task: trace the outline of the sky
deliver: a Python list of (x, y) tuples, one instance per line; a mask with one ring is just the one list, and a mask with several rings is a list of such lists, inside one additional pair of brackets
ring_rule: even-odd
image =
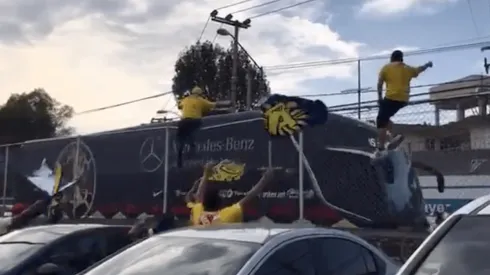
[[(43, 88), (58, 101), (73, 106), (77, 113), (170, 91), (173, 67), (179, 53), (186, 47), (196, 42), (212, 10), (231, 4), (232, 0), (83, 0), (0, 0), (0, 102), (4, 102), (13, 93), (27, 92), (37, 88)], [(346, 1), (318, 0), (252, 19), (251, 28), (240, 31), (240, 42), (261, 66), (266, 69), (272, 92), (293, 95), (304, 95), (333, 93), (357, 87), (358, 75), (356, 63), (285, 70), (272, 67), (304, 62), (356, 58), (389, 53), (394, 49), (413, 50), (490, 40), (490, 0), (352, 0)], [(94, 113), (76, 115), (70, 122), (80, 134), (109, 130), (148, 123), (159, 109), (175, 110), (175, 103), (171, 95)], [(414, 85), (438, 83), (457, 79), (467, 75), (483, 73), (483, 53), (476, 47), (471, 49), (406, 57), (406, 62), (417, 66), (432, 60), (435, 66), (414, 81)], [(378, 70), (387, 60), (361, 62), (361, 87), (375, 87)], [(234, 18), (242, 20), (297, 3), (304, 0), (281, 0), (268, 5), (235, 14)], [(220, 24), (210, 21), (200, 40), (210, 40), (227, 47), (230, 38), (214, 35)], [(325, 101), (330, 106), (355, 102), (357, 95), (315, 97)], [(246, 8), (266, 3), (271, 0), (254, 0), (218, 11), (221, 16)], [(374, 99), (375, 94), (364, 94), (362, 100)], [(407, 120), (418, 120), (415, 115)]]

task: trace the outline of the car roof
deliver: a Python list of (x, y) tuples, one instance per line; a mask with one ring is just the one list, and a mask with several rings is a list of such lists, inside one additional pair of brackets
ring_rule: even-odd
[(100, 224), (53, 224), (49, 225), (44, 225), (32, 226), (20, 229), (21, 230), (26, 232), (31, 231), (49, 230), (50, 231), (57, 234), (69, 234), (74, 232), (83, 230), (88, 229), (104, 227), (108, 227), (108, 225)]
[(191, 227), (165, 232), (158, 235), (159, 236), (170, 237), (186, 237), (223, 240), (238, 241), (263, 244), (272, 238), (279, 235), (291, 233), (300, 235), (305, 234), (333, 234), (347, 237), (352, 235), (350, 233), (336, 229), (318, 227), (312, 224), (272, 224), (250, 223), (244, 224), (230, 224), (213, 226), (199, 227)]
[(470, 202), (459, 209), (452, 214), (452, 216), (463, 215), (489, 215), (490, 213), (490, 194), (478, 198)]

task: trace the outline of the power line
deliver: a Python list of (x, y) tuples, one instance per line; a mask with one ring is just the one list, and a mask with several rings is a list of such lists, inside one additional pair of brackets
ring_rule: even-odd
[(204, 26), (201, 32), (197, 41), (197, 42), (201, 42), (199, 41), (201, 40), (206, 29), (210, 21), (211, 17), (209, 15)]
[(254, 0), (244, 0), (242, 1), (241, 1), (227, 5), (221, 7), (215, 10), (227, 9), (225, 8), (227, 8), (239, 5), (245, 3), (252, 1)]
[(146, 97), (140, 98), (133, 100), (115, 104), (107, 106), (91, 109), (80, 112), (75, 113), (75, 115), (80, 115), (97, 112), (101, 111), (115, 108), (127, 105), (156, 98), (164, 96), (170, 94), (172, 94), (172, 92), (164, 92), (166, 93), (162, 93)]
[[(390, 55), (374, 55), (366, 57), (358, 58), (349, 58), (333, 60), (329, 60), (297, 63), (280, 65), (270, 66), (265, 66), (266, 69), (270, 71), (280, 70), (284, 70), (315, 67), (331, 65), (335, 65), (351, 63), (362, 61), (381, 60), (386, 59), (390, 57)], [(453, 51), (463, 50), (467, 49), (480, 48), (484, 46), (487, 46), (490, 42), (487, 41), (483, 42), (478, 42), (439, 47), (417, 50), (404, 52), (404, 56), (412, 56), (425, 54), (432, 53), (439, 53)]]
[[(416, 85), (410, 86), (411, 91), (413, 89), (430, 88), (436, 86), (445, 85), (449, 85), (474, 82), (481, 81), (478, 79), (469, 79), (467, 80), (463, 80), (444, 82), (426, 84)], [(300, 95), (298, 96), (305, 97), (319, 97), (338, 96), (343, 95), (356, 94), (358, 93), (358, 89), (349, 89), (349, 91), (331, 93), (315, 94), (308, 94)], [(377, 93), (377, 90), (367, 89), (365, 89), (360, 92), (364, 94), (369, 93)], [(448, 91), (443, 91), (439, 92), (433, 92), (430, 94), (435, 94), (447, 92)], [(490, 89), (490, 85), (483, 85), (483, 82), (481, 86), (489, 86)], [(419, 94), (413, 94), (410, 96), (415, 96)], [(485, 78), (482, 79), (486, 79), (486, 76)], [(462, 88), (457, 88), (460, 89)]]
[(288, 9), (295, 7), (312, 2), (317, 1), (315, 0), (308, 0), (306, 1), (300, 2), (292, 5), (286, 6), (285, 7), (274, 10), (260, 14), (250, 17), (250, 19), (253, 19), (261, 17), (275, 13)]
[(478, 37), (479, 35), (478, 27), (477, 25), (474, 14), (473, 8), (471, 4), (470, 0), (466, 0), (469, 9), (470, 15), (475, 32)]
[[(223, 6), (216, 9), (216, 10), (220, 10), (235, 6), (243, 4), (254, 0), (243, 0), (241, 1)], [(201, 32), (199, 37), (198, 42), (201, 40), (204, 33), (208, 25), (211, 18), (211, 16), (208, 16), (207, 20)], [(217, 35), (214, 36), (212, 44), (213, 43), (214, 45), (214, 41), (216, 40)]]
[(273, 0), (260, 4), (256, 5), (246, 8), (232, 12), (232, 14), (234, 14), (251, 10), (257, 8), (265, 6), (282, 1), (284, 0)]

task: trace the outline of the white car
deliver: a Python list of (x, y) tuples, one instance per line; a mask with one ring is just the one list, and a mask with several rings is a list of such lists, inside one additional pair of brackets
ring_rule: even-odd
[(350, 233), (339, 230), (321, 228), (303, 224), (281, 225), (244, 224), (242, 225), (227, 225), (205, 228), (187, 228), (155, 235), (129, 248), (84, 272), (85, 275), (134, 275), (138, 274), (153, 275), (266, 275), (278, 274), (283, 275), (293, 274), (298, 275), (394, 275), (400, 267), (387, 256), (365, 241)]
[(490, 194), (474, 200), (458, 210), (451, 215), (429, 235), (414, 253), (410, 257), (399, 271), (398, 275), (485, 275), (490, 274)]

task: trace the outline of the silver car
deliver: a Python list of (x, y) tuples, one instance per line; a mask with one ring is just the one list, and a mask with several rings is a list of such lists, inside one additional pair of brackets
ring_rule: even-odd
[(467, 204), (452, 214), (428, 236), (415, 252), (411, 256), (399, 271), (398, 275), (486, 275), (490, 274), (490, 262), (489, 258), (490, 252), (490, 195), (486, 195), (475, 200)]
[(277, 225), (246, 224), (242, 225), (227, 225), (205, 228), (187, 228), (155, 235), (129, 248), (84, 272), (85, 275), (134, 275), (138, 274), (151, 275), (267, 275), (277, 274), (286, 275), (291, 274), (300, 275), (381, 275), (396, 274), (399, 267), (387, 256), (365, 241), (350, 233), (334, 229), (317, 228), (310, 225)]

